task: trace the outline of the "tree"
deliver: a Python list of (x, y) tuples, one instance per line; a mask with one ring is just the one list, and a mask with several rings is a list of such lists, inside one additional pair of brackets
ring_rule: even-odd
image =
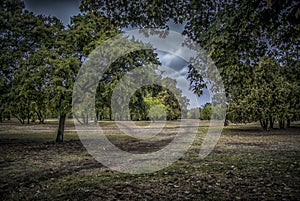
[[(131, 26), (142, 28), (146, 27), (167, 28), (167, 22), (171, 19), (176, 23), (186, 23), (183, 33), (198, 42), (208, 53), (215, 63), (220, 72), (224, 82), (227, 95), (228, 101), (233, 103), (242, 96), (246, 96), (252, 89), (248, 86), (252, 86), (256, 81), (254, 78), (255, 71), (263, 57), (271, 56), (279, 65), (295, 63), (298, 59), (299, 51), (299, 15), (299, 1), (292, 0), (266, 1), (255, 0), (231, 1), (170, 1), (166, 2), (158, 1), (132, 1), (128, 2), (120, 1), (105, 1), (83, 0), (81, 3), (81, 10), (99, 12), (111, 19), (114, 23), (124, 27)], [(202, 77), (197, 70), (190, 65), (189, 77), (193, 90), (200, 95), (204, 86)], [(294, 113), (299, 113), (299, 107), (295, 104), (295, 100), (299, 100), (296, 94), (292, 93), (293, 98), (286, 99), (285, 104), (293, 107)], [(292, 65), (284, 65), (285, 70), (290, 74), (293, 68)], [(246, 117), (240, 116), (240, 120)], [(263, 110), (263, 108), (257, 108), (256, 109)]]
[[(109, 119), (113, 119), (111, 112), (111, 97), (114, 90), (116, 86), (122, 77), (128, 72), (133, 70), (137, 68), (141, 68), (149, 62), (155, 64), (159, 64), (157, 58), (157, 54), (150, 49), (146, 50), (141, 50), (135, 51), (121, 57), (114, 62), (107, 69), (99, 83), (96, 93), (96, 110), (103, 116), (105, 116), (103, 112), (109, 112)], [(123, 109), (120, 107), (114, 117), (116, 119), (127, 119), (131, 118), (126, 114), (123, 114)], [(128, 86), (119, 86), (123, 88), (121, 94), (129, 91), (132, 89), (128, 89)], [(120, 101), (124, 100), (126, 97), (125, 95), (117, 97)], [(133, 46), (137, 43), (134, 39), (130, 41), (133, 43), (128, 45), (133, 45)], [(142, 44), (138, 42), (139, 45), (144, 45)]]
[[(33, 23), (31, 23), (34, 18), (30, 13), (23, 13), (24, 6), (23, 2), (19, 1), (3, 1), (0, 5), (1, 18), (0, 16), (1, 23), (1, 39), (1, 55), (0, 53), (1, 69), (0, 73), (1, 75), (1, 91), (4, 93), (1, 93), (1, 120), (4, 113), (8, 113), (17, 112), (19, 117), (23, 119), (24, 115), (18, 112), (23, 112), (24, 110), (15, 109), (13, 112), (12, 110), (11, 104), (14, 99), (13, 92), (12, 88), (14, 87), (13, 83), (15, 70), (19, 68), (21, 59), (25, 54), (25, 50), (30, 49), (29, 39), (26, 31), (30, 31), (30, 29)], [(28, 27), (25, 27), (22, 22), (22, 20), (28, 23)], [(24, 26), (15, 26), (19, 24)]]
[(188, 116), (186, 116), (190, 119), (198, 119), (199, 117), (199, 113), (200, 115), (201, 108), (195, 107), (197, 108), (192, 108), (188, 110)]
[(149, 115), (156, 119), (161, 119), (164, 117), (168, 120), (174, 120), (178, 119), (182, 117), (187, 118), (187, 107), (190, 101), (184, 96), (182, 96), (182, 90), (176, 87), (176, 81), (169, 78), (164, 78), (160, 75), (156, 74), (152, 76), (156, 79), (161, 81), (161, 85), (156, 84), (148, 85), (142, 87), (137, 90), (131, 98), (129, 103), (130, 115), (132, 120), (149, 120)]
[[(167, 78), (168, 81), (164, 81), (170, 84), (169, 88), (173, 89), (177, 89), (172, 91), (171, 91), (167, 89), (163, 89), (157, 96), (165, 105), (166, 112), (166, 116), (167, 120), (174, 120), (179, 119), (182, 117), (187, 117), (187, 107), (189, 103), (188, 99), (184, 96), (181, 95), (182, 91), (178, 88), (176, 88), (176, 81)], [(178, 97), (179, 99), (176, 98)]]
[(200, 111), (200, 119), (203, 120), (209, 120), (211, 119), (212, 111), (212, 104), (210, 103), (206, 103), (202, 109)]
[(45, 57), (41, 57), (40, 50), (53, 48), (53, 45), (57, 31), (64, 28), (58, 19), (50, 17), (36, 16), (24, 9), (24, 2), (16, 0), (8, 0), (1, 3), (1, 31), (1, 54), (0, 58), (2, 67), (0, 73), (2, 77), (1, 87), (4, 92), (1, 99), (2, 103), (1, 102), (2, 111), (11, 114), (19, 119), (21, 123), (24, 123), (26, 117), (29, 124), (30, 119), (35, 113), (41, 122), (43, 122), (43, 115), (46, 98), (44, 88), (45, 85), (43, 77), (47, 75), (43, 66)]
[[(59, 34), (56, 43), (58, 48), (55, 50), (50, 50), (50, 63), (53, 68), (51, 76), (51, 82), (49, 86), (51, 107), (59, 114), (59, 125), (56, 139), (57, 143), (63, 141), (65, 122), (67, 114), (70, 113), (72, 105), (72, 95), (74, 83), (79, 69), (89, 54), (96, 46), (96, 45), (120, 32), (117, 29), (117, 28), (110, 26), (110, 22), (102, 16), (95, 13), (87, 13), (81, 14), (72, 18), (70, 26), (66, 30), (62, 30)], [(87, 123), (89, 117), (85, 117), (83, 123)]]
[[(226, 5), (223, 10), (218, 13), (207, 30), (202, 36), (198, 37), (194, 36), (209, 52), (216, 64), (223, 78), (229, 102), (229, 112), (233, 121), (246, 122), (261, 120), (263, 129), (268, 129), (268, 121), (273, 127), (274, 118), (276, 118), (281, 122), (289, 116), (293, 116), (291, 111), (299, 111), (299, 107), (295, 104), (297, 97), (294, 93), (287, 93), (290, 91), (297, 91), (295, 87), (292, 87), (285, 77), (292, 74), (291, 70), (297, 61), (297, 53), (299, 56), (299, 46), (296, 41), (298, 40), (295, 34), (299, 32), (299, 25), (295, 24), (294, 19), (298, 18), (296, 12), (299, 7), (299, 2), (293, 1), (277, 1), (272, 4), (272, 7), (267, 6), (265, 1), (243, 1), (238, 4)], [(259, 66), (265, 69), (264, 73), (268, 73), (270, 78), (279, 75), (281, 80), (275, 79), (264, 80), (267, 84), (256, 85)], [(284, 77), (281, 75), (282, 71), (268, 72), (266, 66), (270, 67), (275, 65), (280, 66), (287, 72)], [(261, 98), (260, 103), (254, 104), (256, 100), (254, 93), (258, 96), (271, 96), (273, 94), (271, 99)], [(263, 63), (267, 61), (263, 57), (268, 57), (272, 58), (268, 65)], [(267, 112), (271, 103), (276, 106)], [(276, 91), (269, 91), (275, 87), (277, 87)], [(196, 73), (189, 76), (196, 77)], [(264, 112), (272, 114), (263, 115)], [(257, 118), (259, 112), (261, 118)], [(287, 88), (285, 91), (279, 89)], [(290, 54), (294, 55), (289, 57)]]
[(1, 21), (3, 25), (1, 28), (1, 43), (3, 47), (1, 50), (1, 57), (2, 69), (0, 73), (2, 77), (1, 88), (5, 93), (0, 100), (6, 102), (1, 107), (1, 116), (4, 111), (4, 105), (9, 105), (12, 113), (23, 123), (25, 118), (29, 120), (34, 111), (42, 123), (45, 110), (45, 105), (49, 105), (49, 109), (55, 112), (59, 115), (59, 126), (56, 141), (63, 141), (64, 125), (66, 115), (70, 112), (72, 89), (79, 67), (95, 44), (110, 37), (109, 30), (117, 30), (109, 25), (109, 21), (98, 15), (89, 13), (84, 16), (80, 15), (75, 17), (70, 27), (66, 30), (57, 18), (40, 16), (36, 16), (25, 10), (23, 1), (14, 1), (6, 0), (1, 5)]
[(166, 108), (165, 104), (158, 98), (153, 97), (149, 96), (151, 97), (146, 97), (145, 96), (144, 101), (146, 105), (147, 111), (147, 117), (153, 121), (154, 122), (156, 120), (161, 120), (166, 116), (165, 112)]
[(77, 73), (81, 63), (78, 58), (69, 55), (61, 54), (54, 52), (50, 59), (50, 63), (53, 69), (50, 82), (48, 86), (48, 90), (50, 93), (50, 104), (52, 109), (58, 113), (59, 117), (59, 122), (56, 140), (56, 142), (62, 142), (63, 140), (64, 131), (66, 116), (70, 112), (71, 108), (73, 84), (75, 80)]
[[(268, 125), (271, 121), (271, 128), (275, 119), (281, 122), (281, 127), (285, 127), (282, 122), (300, 119), (299, 104), (299, 22), (299, 2), (294, 0), (263, 1), (258, 0), (240, 1), (234, 0), (227, 2), (217, 0), (209, 1), (171, 1), (165, 2), (157, 0), (133, 1), (107, 1), (85, 0), (81, 1), (81, 14), (72, 18), (71, 26), (64, 27), (58, 19), (52, 17), (36, 16), (24, 9), (24, 2), (20, 0), (5, 0), (0, 3), (0, 39), (1, 43), (0, 56), (1, 69), (0, 74), (0, 104), (0, 121), (7, 116), (14, 115), (23, 123), (36, 115), (41, 123), (48, 106), (59, 115), (59, 127), (57, 135), (57, 141), (62, 141), (66, 116), (70, 111), (72, 99), (71, 94), (78, 70), (91, 51), (105, 40), (120, 33), (120, 29), (129, 26), (142, 28), (146, 27), (167, 28), (167, 21), (172, 20), (176, 23), (186, 23), (183, 33), (193, 39), (206, 49), (209, 55), (213, 59), (223, 78), (229, 103), (230, 114), (232, 121), (241, 121), (245, 122), (261, 120), (263, 127), (268, 129)], [(98, 86), (96, 97), (96, 116), (111, 116), (110, 106), (111, 94), (116, 84), (125, 73), (148, 62), (157, 62), (156, 56), (152, 50), (143, 50), (126, 55), (115, 62), (108, 68)], [(179, 112), (177, 99), (169, 91), (156, 87), (135, 93), (131, 106), (131, 115), (141, 119), (146, 118), (147, 105), (144, 99), (148, 94), (155, 94), (155, 98), (166, 103), (167, 117), (175, 120), (183, 111)], [(202, 77), (197, 70), (190, 64), (189, 77), (192, 89), (200, 96), (205, 85)], [(88, 117), (84, 116), (83, 123), (88, 123)], [(183, 99), (184, 104), (188, 103)]]
[(284, 68), (279, 66), (277, 62), (269, 57), (262, 58), (259, 64), (255, 69), (254, 74), (255, 78), (255, 82), (246, 89), (245, 87), (240, 96), (236, 96), (229, 104), (229, 111), (230, 120), (234, 122), (247, 122), (260, 121), (262, 127), (266, 130), (273, 128), (275, 119), (279, 122), (279, 127), (284, 129), (284, 121), (291, 118), (294, 114), (295, 106), (291, 106), (292, 101), (288, 99), (294, 98), (294, 92), (297, 86), (289, 81), (283, 73)]

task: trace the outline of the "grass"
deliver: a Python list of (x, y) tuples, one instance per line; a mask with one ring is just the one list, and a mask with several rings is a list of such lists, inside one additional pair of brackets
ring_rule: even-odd
[[(198, 156), (202, 138), (198, 138), (187, 153), (181, 159), (164, 169), (154, 173), (133, 175), (113, 171), (99, 163), (90, 156), (79, 140), (71, 121), (67, 122), (66, 129), (65, 142), (58, 144), (54, 142), (57, 121), (48, 121), (43, 125), (20, 125), (14, 121), (0, 123), (0, 166), (1, 170), (0, 175), (1, 182), (0, 199), (5, 200), (300, 200), (300, 124), (294, 124), (292, 128), (283, 130), (275, 129), (269, 132), (262, 131), (258, 124), (236, 125), (230, 125), (224, 129), (217, 145), (210, 155), (202, 160)], [(115, 123), (106, 121), (100, 123), (108, 134), (109, 139), (115, 144), (124, 150), (136, 152), (142, 152), (148, 149), (153, 150), (163, 147), (173, 139), (172, 134), (176, 129), (178, 122), (171, 122), (167, 124), (168, 128), (166, 132), (171, 132), (166, 141), (158, 140), (141, 141), (125, 136), (117, 130)], [(204, 135), (208, 128), (208, 122), (204, 122), (199, 129), (199, 136)], [(147, 125), (144, 121), (138, 125)]]

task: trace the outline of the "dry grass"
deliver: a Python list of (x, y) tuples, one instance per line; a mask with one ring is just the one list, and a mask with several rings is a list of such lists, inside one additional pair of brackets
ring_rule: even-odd
[[(163, 170), (151, 174), (133, 175), (116, 172), (104, 167), (89, 155), (79, 140), (72, 122), (68, 120), (66, 128), (65, 142), (58, 144), (54, 142), (57, 121), (49, 120), (43, 125), (20, 125), (15, 121), (7, 122), (0, 124), (0, 140), (1, 145), (0, 164), (1, 170), (0, 175), (1, 183), (0, 200), (7, 200), (300, 200), (300, 128), (298, 123), (292, 128), (284, 130), (275, 129), (269, 132), (262, 131), (257, 124), (243, 125), (232, 125), (224, 129), (221, 137), (216, 147), (210, 155), (201, 161), (198, 156), (199, 146), (202, 141), (197, 139), (187, 154), (178, 161)], [(100, 122), (111, 141), (122, 149), (135, 152), (153, 151), (167, 145), (173, 138), (178, 122), (170, 122), (166, 131), (168, 137), (163, 140), (157, 139), (153, 141), (144, 142), (122, 135), (113, 122)], [(199, 129), (199, 137), (208, 130), (208, 122), (204, 122)], [(139, 125), (145, 125), (145, 122), (140, 122)]]

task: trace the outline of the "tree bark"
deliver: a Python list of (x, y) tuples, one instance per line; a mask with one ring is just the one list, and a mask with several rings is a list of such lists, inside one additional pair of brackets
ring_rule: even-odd
[(229, 124), (228, 115), (225, 116), (224, 126), (228, 126)]
[(27, 110), (26, 108), (27, 114), (27, 124), (30, 124), (30, 111), (29, 106), (30, 108), (29, 103), (27, 100)]
[(27, 124), (30, 124), (30, 112), (28, 110), (27, 115)]
[(18, 119), (21, 124), (24, 124), (25, 122), (25, 120), (20, 117), (17, 116), (16, 118)]
[(85, 125), (88, 125), (89, 119), (88, 113), (87, 115), (86, 113), (85, 120)]
[(279, 122), (279, 127), (280, 129), (284, 129), (285, 127), (285, 120), (281, 119)]
[(94, 124), (97, 125), (98, 119), (97, 115), (95, 115), (93, 121), (94, 119)]
[(274, 120), (270, 115), (269, 119), (270, 117), (270, 129), (273, 129), (274, 127)]
[(66, 114), (62, 114), (61, 116), (60, 114), (59, 121), (59, 125), (57, 133), (56, 142), (63, 142), (64, 131), (65, 125)]
[(96, 115), (95, 116), (97, 122), (99, 119), (99, 111), (96, 111)]
[(41, 111), (36, 111), (37, 117), (38, 115), (39, 124), (44, 124), (44, 118)]
[(268, 127), (269, 124), (268, 119), (263, 119), (265, 120), (260, 120), (260, 123), (262, 128), (267, 131), (269, 130)]
[(287, 128), (291, 128), (290, 127), (291, 120), (289, 119), (287, 119)]

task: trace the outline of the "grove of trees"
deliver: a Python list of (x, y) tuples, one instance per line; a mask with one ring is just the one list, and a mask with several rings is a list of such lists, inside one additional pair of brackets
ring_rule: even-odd
[[(181, 1), (173, 0), (167, 1), (153, 0), (113, 1), (81, 0), (80, 15), (72, 17), (70, 25), (64, 26), (60, 20), (55, 17), (36, 15), (26, 10), (23, 0), (3, 0), (0, 4), (0, 39), (1, 43), (0, 56), (0, 121), (6, 118), (15, 117), (22, 123), (38, 120), (42, 124), (45, 118), (50, 116), (59, 117), (59, 123), (56, 141), (63, 141), (64, 123), (71, 110), (72, 96), (72, 90), (79, 69), (91, 51), (104, 41), (120, 33), (122, 29), (127, 27), (146, 28), (168, 28), (168, 23), (171, 19), (176, 23), (185, 23), (183, 34), (189, 36), (203, 47), (215, 63), (222, 77), (226, 90), (228, 109), (227, 119), (233, 122), (248, 122), (259, 121), (264, 129), (269, 130), (277, 121), (282, 129), (291, 122), (300, 119), (300, 77), (299, 54), (300, 16), (299, 1), (293, 0), (231, 0), (225, 1), (215, 0), (209, 1), (201, 0)], [(112, 119), (110, 108), (110, 98), (114, 87), (120, 78), (129, 71), (150, 62), (158, 64), (157, 56), (153, 51), (143, 50), (124, 56), (114, 63), (106, 72), (97, 89), (96, 98), (96, 119)], [(167, 120), (179, 119), (181, 112), (178, 106), (178, 100), (167, 89), (154, 85), (142, 88), (135, 93), (131, 100), (130, 118), (136, 120), (148, 120), (147, 113), (150, 105), (159, 105), (167, 110)], [(191, 64), (189, 74), (191, 88), (199, 94), (202, 92), (201, 76)]]
[[(83, 0), (81, 4), (81, 10), (101, 13), (113, 21), (116, 25), (124, 27), (131, 26), (142, 28), (147, 27), (168, 28), (167, 23), (171, 18), (175, 23), (185, 23), (183, 33), (196, 41), (206, 50), (215, 63), (223, 79), (225, 85), (228, 101), (228, 120), (235, 122), (247, 122), (260, 121), (263, 128), (267, 130), (273, 127), (275, 121), (279, 122), (280, 128), (284, 128), (286, 121), (288, 126), (291, 121), (299, 120), (300, 108), (299, 99), (300, 78), (299, 57), (299, 35), (300, 2), (295, 0), (268, 0), (264, 1), (256, 0), (235, 0), (221, 1), (217, 0), (209, 1), (151, 1), (109, 1)], [(189, 77), (191, 81), (191, 86), (196, 93), (201, 94), (203, 85), (201, 84), (202, 78), (194, 67), (190, 66)]]

